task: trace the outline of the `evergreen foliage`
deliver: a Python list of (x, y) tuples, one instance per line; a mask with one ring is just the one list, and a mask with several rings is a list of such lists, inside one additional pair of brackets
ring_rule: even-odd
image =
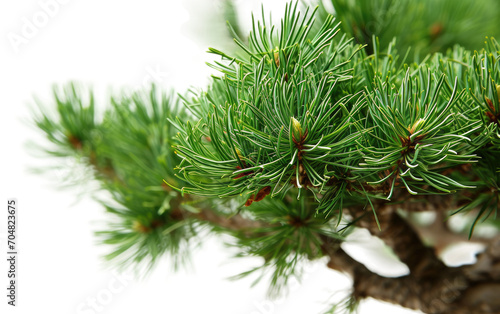
[[(179, 97), (183, 104), (153, 87), (150, 92), (111, 98), (111, 105), (100, 120), (95, 114), (93, 98), (73, 85), (55, 94), (58, 118), (39, 113), (34, 120), (53, 145), (48, 151), (55, 156), (75, 156), (93, 167), (96, 178), (111, 195), (114, 202), (101, 201), (114, 218), (108, 229), (98, 233), (103, 242), (115, 248), (108, 257), (125, 266), (143, 262), (150, 267), (164, 253), (183, 259), (189, 252), (188, 244), (204, 228), (233, 235), (241, 256), (261, 256), (264, 265), (241, 275), (264, 269), (272, 272), (271, 293), (277, 293), (290, 277), (300, 275), (299, 260), (326, 256), (326, 245), (339, 246), (348, 231), (367, 213), (377, 219), (378, 205), (397, 204), (413, 197), (452, 195), (460, 205), (452, 213), (474, 212), (469, 237), (478, 222), (488, 220), (498, 227), (500, 134), (500, 44), (488, 37), (483, 48), (477, 47), (480, 18), (495, 18), (488, 1), (479, 2), (421, 1), (415, 10), (409, 10), (410, 1), (338, 1), (333, 2), (340, 23), (321, 6), (319, 10), (300, 10), (297, 3), (288, 5), (283, 19), (275, 25), (270, 18), (253, 19), (253, 27), (247, 39), (235, 35), (235, 51), (225, 52), (210, 48), (222, 60), (210, 65), (219, 72), (206, 90)], [(434, 14), (443, 14), (441, 26), (433, 22), (437, 18), (423, 14), (432, 6)], [(344, 212), (354, 207), (364, 209), (361, 216)], [(372, 18), (376, 21), (373, 31), (367, 32), (367, 25)], [(458, 32), (463, 41), (444, 35)], [(349, 299), (344, 307), (354, 308), (356, 302)], [(411, 13), (411, 17), (401, 18), (402, 12)], [(484, 26), (481, 31), (497, 31)]]
[(397, 49), (404, 52), (411, 47), (411, 55), (415, 61), (422, 60), (430, 53), (443, 52), (457, 44), (468, 49), (480, 49), (484, 36), (500, 36), (497, 20), (500, 16), (500, 11), (497, 7), (498, 3), (494, 0), (471, 1), (467, 0), (456, 1), (442, 0), (425, 0), (421, 1), (403, 0), (328, 0), (319, 2), (321, 18), (326, 18), (332, 7), (335, 15), (342, 23), (342, 30), (355, 38), (358, 43), (367, 44), (367, 51), (373, 53), (372, 36), (378, 36), (381, 47), (387, 47), (393, 39), (397, 38)]

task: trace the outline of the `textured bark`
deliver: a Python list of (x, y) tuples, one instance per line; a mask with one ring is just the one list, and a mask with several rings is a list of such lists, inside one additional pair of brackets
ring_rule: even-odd
[[(410, 195), (406, 190), (396, 189), (394, 192), (390, 201), (383, 199), (374, 199), (372, 202), (378, 212), (383, 206), (384, 210), (394, 211), (398, 209), (408, 212), (443, 212), (463, 205), (473, 199), (484, 191), (478, 190), (474, 191), (474, 193), (465, 190), (454, 194), (442, 194), (420, 195)], [(350, 207), (349, 209), (359, 212), (364, 210), (365, 206)], [(387, 191), (379, 191), (385, 193)]]
[(359, 221), (359, 226), (367, 229), (374, 236), (378, 237), (382, 240), (390, 247), (403, 263), (407, 265), (411, 273), (422, 277), (429, 276), (435, 276), (435, 273), (447, 268), (444, 264), (436, 255), (433, 249), (425, 246), (417, 233), (407, 221), (400, 217), (396, 211), (391, 207), (383, 207), (376, 212), (380, 226), (379, 230), (373, 215), (368, 215)]
[[(410, 269), (410, 275), (394, 278), (387, 278), (372, 272), (362, 264), (352, 258), (340, 248), (339, 240), (321, 235), (322, 244), (322, 253), (330, 258), (327, 266), (332, 269), (349, 274), (353, 280), (352, 295), (358, 300), (369, 297), (429, 313), (461, 314), (478, 313), (500, 313), (500, 236), (490, 243), (486, 250), (478, 256), (477, 264), (454, 268), (446, 266), (436, 255), (433, 249), (425, 246), (417, 233), (407, 221), (400, 217), (392, 206), (382, 206), (377, 212), (381, 228), (381, 231), (373, 219), (373, 215), (367, 215), (358, 221), (359, 226), (366, 228), (374, 235), (382, 239)], [(231, 231), (238, 231), (245, 234), (264, 226), (259, 222), (247, 219), (238, 214), (228, 217), (224, 217), (209, 209), (205, 209), (198, 213), (181, 213), (185, 217), (207, 222), (217, 227)], [(364, 214), (359, 208), (352, 208), (348, 211), (355, 216)]]
[[(408, 248), (404, 254), (403, 246), (404, 240), (396, 240), (392, 239), (385, 243), (393, 244), (400, 256), (406, 259), (408, 264), (413, 266), (414, 271), (410, 268), (410, 275), (396, 278), (387, 278), (371, 272), (362, 264), (354, 260), (342, 250), (338, 244), (333, 244), (331, 239), (324, 238), (323, 252), (331, 258), (327, 267), (347, 273), (353, 278), (353, 296), (358, 299), (369, 297), (429, 313), (448, 313), (452, 314), (469, 313), (500, 313), (500, 236), (490, 243), (486, 251), (478, 255), (478, 261), (472, 265), (454, 268), (445, 266), (432, 252), (424, 251), (420, 257), (417, 253), (422, 249), (417, 244), (415, 252)], [(416, 243), (417, 239), (399, 233), (402, 229), (394, 227), (390, 227), (395, 232), (392, 236), (402, 235), (404, 239), (411, 239)], [(391, 214), (389, 221), (402, 223)], [(383, 232), (379, 232), (375, 235), (385, 234)]]
[[(349, 260), (350, 269), (345, 270), (353, 276), (354, 282), (354, 295), (359, 298), (370, 297), (430, 313), (500, 313), (500, 237), (491, 242), (486, 251), (478, 256), (478, 260), (474, 265), (457, 268), (448, 267), (437, 257), (434, 247), (426, 247), (418, 234), (411, 224), (401, 217), (396, 211), (399, 206), (382, 206), (377, 211), (380, 230), (373, 215), (366, 215), (357, 208), (350, 209), (351, 215), (363, 217), (357, 222), (358, 226), (365, 228), (373, 235), (384, 241), (410, 270), (410, 275), (397, 278), (384, 278), (372, 273), (365, 267), (349, 258), (344, 252), (336, 252), (345, 260)], [(336, 265), (346, 265), (345, 261), (339, 261), (339, 257), (332, 257), (332, 251), (328, 251), (331, 258), (329, 267)], [(446, 210), (450, 210), (452, 201), (449, 196), (444, 198)], [(434, 212), (438, 209), (433, 205)], [(439, 209), (437, 213), (444, 213)]]
[(394, 196), (389, 204), (385, 201), (378, 202), (378, 207), (383, 206), (392, 209), (392, 210), (401, 209), (408, 212), (419, 212), (430, 211), (434, 212), (447, 211), (457, 206), (453, 203), (460, 202), (459, 198), (462, 196), (457, 194), (435, 195), (419, 195), (408, 197), (408, 193), (399, 193), (395, 198)]
[(247, 232), (263, 226), (257, 221), (250, 220), (243, 217), (239, 214), (236, 214), (229, 217), (226, 217), (218, 215), (211, 210), (207, 209), (203, 209), (200, 213), (194, 215), (194, 217), (202, 221), (208, 222), (216, 226), (228, 229), (234, 231)]
[(492, 238), (484, 237), (475, 234), (469, 239), (467, 235), (462, 233), (456, 233), (450, 230), (446, 222), (447, 212), (436, 212), (435, 221), (428, 225), (421, 225), (413, 223), (410, 215), (408, 221), (419, 235), (419, 237), (426, 242), (431, 244), (435, 251), (438, 255), (445, 249), (451, 245), (464, 242), (473, 243), (479, 243), (487, 245), (491, 242)]
[(201, 211), (197, 213), (190, 212), (179, 209), (179, 204), (174, 203), (174, 205), (170, 205), (174, 208), (170, 214), (171, 217), (176, 220), (191, 219), (195, 219), (198, 221), (206, 222), (217, 228), (222, 228), (227, 230), (243, 232), (243, 233), (252, 231), (263, 226), (260, 222), (245, 218), (238, 214), (233, 215), (229, 216), (225, 216), (218, 214), (212, 210), (207, 208), (201, 209)]
[(412, 309), (420, 310), (427, 313), (448, 313), (451, 304), (461, 295), (460, 292), (467, 287), (467, 281), (460, 269), (446, 269), (434, 276), (418, 277), (411, 274), (407, 276), (392, 278), (383, 277), (370, 271), (363, 265), (353, 259), (340, 249), (332, 250), (325, 248), (325, 252), (330, 256), (329, 267), (335, 270), (348, 273), (353, 279), (353, 296), (359, 300), (367, 297), (371, 297), (379, 300), (397, 304)]

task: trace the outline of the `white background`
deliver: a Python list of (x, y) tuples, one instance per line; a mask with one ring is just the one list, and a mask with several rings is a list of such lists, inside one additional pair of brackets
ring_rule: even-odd
[[(44, 163), (29, 153), (29, 142), (43, 142), (42, 135), (28, 124), (34, 94), (44, 101), (50, 99), (51, 85), (74, 80), (95, 88), (102, 105), (111, 91), (138, 89), (152, 81), (162, 86), (181, 92), (192, 86), (204, 88), (211, 70), (204, 64), (212, 58), (205, 52), (208, 46), (221, 47), (228, 44), (223, 37), (225, 24), (220, 14), (220, 1), (156, 1), (152, 0), (130, 1), (67, 0), (63, 2), (25, 0), (21, 1), (2, 1), (0, 5), (0, 58), (1, 180), (0, 196), (1, 212), (0, 313), (208, 313), (229, 314), (320, 313), (340, 294), (348, 291), (350, 279), (346, 276), (327, 269), (325, 260), (307, 266), (304, 280), (291, 286), (287, 298), (274, 301), (266, 299), (267, 282), (263, 282), (251, 288), (251, 280), (230, 281), (226, 278), (246, 270), (257, 261), (231, 259), (233, 252), (222, 246), (220, 238), (209, 238), (202, 248), (193, 253), (192, 265), (177, 272), (172, 271), (167, 258), (146, 278), (135, 279), (126, 274), (118, 275), (105, 266), (101, 257), (107, 248), (97, 245), (93, 233), (104, 218), (104, 210), (85, 191), (93, 191), (82, 179), (82, 187), (66, 190), (60, 189), (57, 183), (65, 175), (79, 176), (78, 170), (69, 165), (68, 173), (50, 172), (43, 176), (31, 174), (27, 168)], [(19, 276), (18, 307), (6, 306), (7, 267), (5, 253), (6, 201), (12, 197), (17, 198), (19, 206), (18, 265)], [(369, 300), (362, 304), (360, 313), (414, 313), (395, 306)], [(257, 1), (238, 1), (237, 6), (244, 25), (248, 28), (251, 10), (261, 10)], [(404, 267), (381, 256), (377, 261), (380, 268), (404, 273)], [(266, 8), (275, 11), (275, 19), (284, 11), (284, 1), (267, 1)], [(57, 3), (49, 9), (50, 16), (44, 13), (43, 3)], [(365, 251), (377, 251), (377, 247), (368, 247)], [(34, 19), (38, 26), (29, 28)], [(96, 299), (94, 310), (91, 302)], [(372, 259), (373, 254), (364, 254)]]

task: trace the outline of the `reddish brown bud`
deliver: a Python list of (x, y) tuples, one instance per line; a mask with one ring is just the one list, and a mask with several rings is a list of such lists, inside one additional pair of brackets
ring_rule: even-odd
[(82, 143), (80, 139), (75, 136), (71, 134), (69, 135), (68, 136), (68, 140), (72, 146), (73, 148), (78, 150), (82, 148)]
[(255, 195), (252, 194), (248, 200), (246, 201), (245, 206), (249, 206), (253, 203)]
[[(247, 172), (243, 172), (237, 175), (234, 179), (236, 179), (249, 175), (253, 173), (253, 171), (249, 171)], [(241, 170), (242, 168), (240, 166), (236, 166), (236, 169)]]
[(254, 202), (260, 201), (266, 197), (271, 192), (271, 188), (270, 186), (266, 186), (259, 191), (255, 197)]

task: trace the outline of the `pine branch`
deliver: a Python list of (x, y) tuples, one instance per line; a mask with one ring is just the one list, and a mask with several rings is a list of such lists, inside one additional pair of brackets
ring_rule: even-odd
[[(185, 107), (180, 108), (175, 98), (155, 90), (112, 98), (102, 118), (96, 116), (93, 96), (72, 85), (55, 93), (56, 118), (42, 111), (34, 120), (53, 145), (45, 151), (56, 157), (73, 156), (92, 168), (96, 179), (110, 194), (113, 201), (100, 201), (112, 217), (106, 229), (98, 233), (102, 241), (114, 248), (107, 257), (121, 266), (146, 264), (150, 268), (162, 255), (171, 255), (181, 264), (188, 255), (190, 242), (202, 240), (198, 236), (203, 229), (232, 235), (240, 256), (257, 256), (263, 259), (262, 265), (241, 275), (259, 271), (271, 271), (270, 294), (278, 294), (292, 276), (300, 276), (300, 261), (330, 256), (329, 268), (349, 273), (353, 278), (353, 298), (346, 302), (347, 309), (363, 298), (370, 297), (433, 313), (476, 313), (500, 311), (497, 298), (489, 296), (499, 291), (499, 263), (498, 242), (492, 240), (475, 265), (451, 268), (441, 262), (432, 248), (425, 246), (409, 222), (399, 216), (398, 211), (444, 213), (453, 210), (455, 214), (475, 212), (469, 238), (476, 225), (487, 220), (498, 225), (497, 211), (500, 204), (500, 45), (493, 39), (488, 39), (484, 49), (472, 52), (460, 47), (425, 57), (411, 56), (405, 46), (406, 40), (415, 39), (420, 52), (450, 47), (448, 29), (460, 29), (459, 21), (449, 20), (445, 28), (434, 14), (440, 10), (423, 15), (422, 8), (412, 11), (410, 2), (377, 1), (353, 8), (350, 2), (334, 0), (337, 16), (350, 23), (339, 25), (333, 16), (319, 15), (316, 10), (300, 10), (298, 3), (287, 5), (281, 24), (272, 26), (270, 19), (255, 20), (246, 44), (242, 38), (235, 39), (237, 51), (227, 52), (212, 48), (208, 51), (221, 57), (211, 66), (220, 72), (207, 89), (182, 98)], [(410, 275), (398, 278), (386, 278), (371, 272), (340, 249), (344, 234), (354, 225), (363, 227), (384, 241), (410, 269)], [(425, 0), (429, 8), (445, 8), (460, 17), (485, 10), (484, 5)], [(366, 23), (373, 20), (378, 22), (375, 32), (397, 35), (398, 39), (376, 38)], [(423, 23), (425, 34), (412, 32), (413, 27)], [(414, 17), (407, 20), (400, 18), (403, 11), (410, 11)], [(356, 38), (339, 34), (340, 26)], [(381, 10), (387, 10), (389, 19), (380, 16)], [(482, 29), (475, 23), (471, 30)], [(344, 228), (338, 226), (350, 218)]]
[[(340, 249), (334, 250), (325, 247), (325, 252), (331, 257), (327, 267), (335, 270), (348, 273), (353, 279), (353, 297), (360, 299), (371, 297), (379, 300), (401, 305), (408, 308), (421, 310), (427, 313), (451, 313), (448, 310), (453, 302), (457, 299), (461, 292), (467, 285), (467, 281), (461, 272), (457, 269), (442, 269), (433, 276), (417, 277), (411, 274), (407, 276), (396, 278), (387, 278), (373, 273), (364, 266), (352, 258)], [(465, 311), (470, 309), (463, 308)]]
[(434, 276), (436, 269), (444, 269), (445, 265), (436, 255), (433, 248), (427, 247), (423, 244), (419, 236), (407, 222), (395, 211), (383, 207), (377, 209), (377, 213), (379, 225), (374, 223), (373, 219), (362, 219), (358, 221), (359, 226), (368, 229), (372, 235), (380, 238), (390, 247), (403, 263), (407, 265), (414, 276), (419, 277)]

